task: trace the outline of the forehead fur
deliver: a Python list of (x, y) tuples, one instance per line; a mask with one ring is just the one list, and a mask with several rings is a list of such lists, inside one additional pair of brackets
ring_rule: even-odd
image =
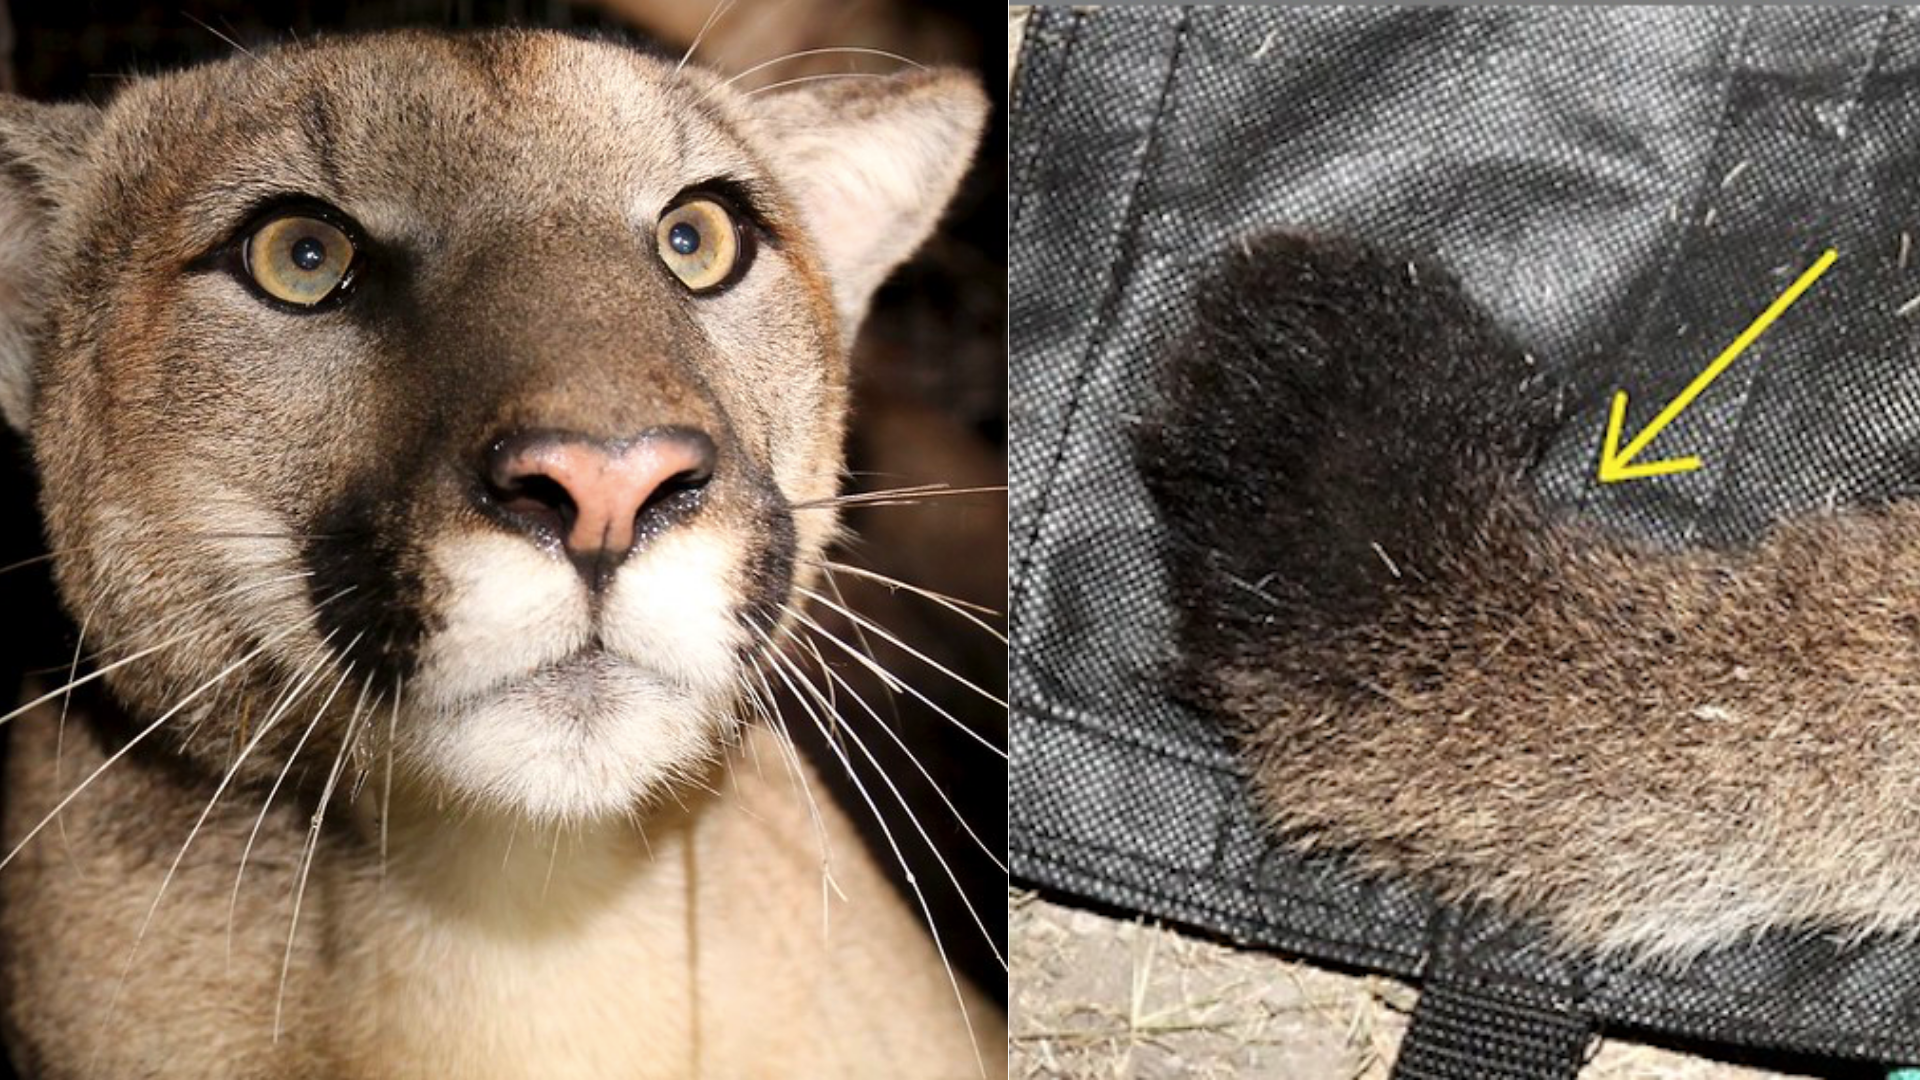
[(181, 245), (196, 250), (223, 240), (250, 209), (279, 196), (307, 195), (333, 202), (377, 232), (431, 234), (440, 220), (587, 211), (646, 219), (688, 185), (721, 177), (751, 185), (765, 184), (765, 169), (749, 146), (734, 98), (710, 73), (684, 69), (625, 46), (546, 32), (499, 31), (459, 36), (414, 32), (316, 41), (232, 59), (134, 84), (112, 103), (93, 158), (109, 172), (105, 190), (121, 216), (136, 206), (178, 218)]

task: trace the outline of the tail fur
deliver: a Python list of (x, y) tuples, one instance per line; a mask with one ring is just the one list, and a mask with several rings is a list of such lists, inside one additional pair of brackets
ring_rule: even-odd
[(1688, 954), (1770, 927), (1798, 923), (1853, 930), (1920, 927), (1920, 680), (1920, 504), (1788, 521), (1748, 553), (1641, 551), (1539, 513), (1525, 481), (1557, 421), (1526, 357), (1441, 271), (1340, 240), (1273, 235), (1239, 245), (1199, 287), (1195, 331), (1168, 362), (1162, 405), (1137, 436), (1138, 466), (1166, 521), (1182, 686), (1234, 730), (1274, 826), (1299, 843), (1349, 849), (1368, 865), (1424, 879), (1450, 896), (1485, 900), (1550, 921), (1572, 945), (1668, 956)]
[(1139, 466), (1169, 530), (1172, 576), (1189, 656), (1266, 650), (1275, 637), (1316, 638), (1375, 621), (1393, 604), (1444, 592), (1470, 553), (1483, 559), (1524, 499), (1515, 497), (1553, 430), (1552, 411), (1527, 356), (1465, 296), (1452, 276), (1436, 266), (1392, 258), (1349, 240), (1272, 234), (1237, 245), (1199, 291), (1195, 330), (1168, 367), (1163, 406), (1137, 436)]

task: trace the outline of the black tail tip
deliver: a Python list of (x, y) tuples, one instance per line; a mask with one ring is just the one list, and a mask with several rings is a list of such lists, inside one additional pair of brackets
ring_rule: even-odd
[(1369, 616), (1396, 589), (1443, 566), (1450, 547), (1473, 533), (1498, 487), (1511, 485), (1537, 459), (1553, 426), (1530, 361), (1444, 270), (1431, 262), (1397, 257), (1350, 239), (1270, 232), (1229, 244), (1214, 270), (1197, 281), (1194, 327), (1166, 365), (1157, 408), (1135, 432), (1136, 461), (1168, 528), (1173, 581), (1187, 636), (1272, 632), (1293, 625), (1308, 631)]

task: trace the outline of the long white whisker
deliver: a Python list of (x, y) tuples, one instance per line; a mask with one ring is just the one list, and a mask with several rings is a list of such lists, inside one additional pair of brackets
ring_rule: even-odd
[(807, 700), (807, 696), (786, 672), (793, 664), (777, 650), (764, 631), (759, 631), (769, 650), (766, 654), (774, 666), (774, 670), (816, 727), (873, 816), (924, 916), (959, 1007), (981, 1075), (986, 1076), (986, 1070), (965, 1000), (926, 897), (883, 816), (843, 750)]
[(554, 832), (554, 838), (542, 886), (541, 897), (543, 901), (547, 898), (550, 889), (561, 840), (562, 823), (556, 822)]
[[(56, 739), (53, 782), (56, 789), (63, 787), (64, 736), (72, 698), (71, 692), (74, 685), (88, 627), (101, 598), (97, 597), (90, 604), (80, 624), (74, 652), (67, 676), (67, 690), (62, 700), (56, 731)], [(65, 828), (64, 817), (56, 818), (56, 825), (63, 849), (71, 863), (73, 859), (71, 843)]]
[(709, 31), (732, 6), (735, 0), (720, 0), (699, 29), (675, 68), (675, 75), (679, 74), (691, 59)]
[(979, 850), (988, 857), (1003, 874), (1009, 870), (993, 849), (982, 840), (906, 743), (864, 699), (852, 685), (844, 681), (840, 675), (833, 671), (814, 643), (808, 642), (809, 647), (821, 670), (831, 680), (838, 683), (864, 712), (876, 721), (876, 725), (903, 753)]
[[(871, 660), (878, 661), (877, 653), (862, 627), (856, 624), (850, 624), (850, 629), (857, 642), (860, 649)], [(827, 585), (832, 591), (837, 601), (843, 606), (850, 607), (837, 578), (831, 569), (823, 567)], [(898, 696), (888, 684), (883, 681), (881, 687), (887, 698), (887, 702), (890, 712), (898, 719)], [(792, 605), (783, 605), (790, 610)]]
[(796, 620), (824, 636), (838, 648), (876, 674), (894, 690), (907, 693), (936, 713), (961, 732), (1002, 759), (1007, 758), (1007, 752), (990, 741), (909, 684), (904, 682), (880, 665), (846, 644), (799, 610), (787, 605), (786, 609)]
[(0, 715), (0, 725), (8, 722), (55, 698), (70, 695), (72, 690), (102, 678), (113, 671), (174, 645), (198, 631), (189, 631), (148, 647), (120, 660), (93, 671), (86, 676), (71, 680), (65, 685), (30, 701), (4, 715)]
[(386, 745), (379, 841), (380, 851), (380, 875), (383, 882), (387, 871), (389, 827), (391, 805), (395, 739), (403, 689), (403, 675), (395, 674), (394, 702), (389, 717)]
[(851, 72), (819, 74), (790, 79), (773, 83), (746, 92), (741, 96), (750, 97), (797, 85), (821, 81), (860, 79), (883, 79), (889, 76), (875, 73)]
[(182, 12), (184, 17), (195, 23), (218, 39), (251, 59), (258, 59), (256, 54), (231, 37), (189, 13)]
[[(743, 673), (738, 679), (745, 704), (749, 706), (753, 714), (771, 730), (779, 726), (780, 720), (775, 710)], [(794, 768), (785, 752), (785, 744), (781, 744), (782, 752), (780, 758), (787, 771), (795, 793), (799, 794), (801, 778)], [(759, 673), (757, 658), (749, 654), (747, 659), (750, 666), (759, 674), (762, 687), (766, 686), (764, 675)], [(763, 768), (760, 764), (756, 753), (756, 766)], [(771, 688), (767, 687), (770, 694)]]
[[(113, 671), (202, 633), (199, 627), (172, 636), (117, 661), (112, 662), (26, 703), (1, 716), (0, 724), (5, 724), (57, 697), (70, 694), (72, 690), (102, 678)], [(310, 576), (310, 572), (303, 572), (250, 583), (243, 587), (218, 595), (214, 599), (225, 599), (252, 589), (300, 577)]]
[[(244, 846), (230, 897), (227, 924), (227, 952), (230, 963), (232, 952), (233, 929), (237, 908), (238, 898), (250, 856), (272, 803), (304, 746), (315, 730), (336, 696), (351, 674), (353, 664), (349, 664), (336, 681), (313, 715), (269, 789)], [(342, 655), (350, 655), (364, 635), (363, 631), (354, 637), (342, 651)]]
[[(47, 551), (0, 566), (0, 576), (43, 563), (51, 562), (75, 553), (95, 550), (102, 545), (95, 543), (82, 543)], [(324, 538), (333, 534), (317, 534), (293, 532), (215, 532), (195, 533), (192, 539), (299, 539)], [(114, 547), (151, 544), (157, 547), (168, 544), (178, 545), (178, 537), (134, 536), (114, 538)]]
[[(262, 736), (267, 728), (277, 726), (279, 720), (291, 712), (306, 695), (309, 688), (329, 662), (330, 658), (324, 647), (315, 651), (312, 663), (296, 671), (275, 701), (262, 724)], [(230, 971), (232, 961), (232, 910), (230, 906), (226, 944), (226, 963)], [(330, 633), (322, 642), (323, 646), (332, 640), (334, 634)]]
[[(878, 664), (878, 654), (862, 628), (857, 624), (849, 624), (851, 632), (860, 651), (871, 661)], [(899, 707), (899, 695), (891, 683), (883, 679), (879, 683), (890, 715), (898, 722), (901, 718)], [(837, 578), (831, 569), (823, 568), (827, 585), (841, 604), (850, 607)], [(809, 640), (807, 645), (818, 658), (819, 649)], [(783, 604), (783, 608), (793, 613), (793, 605)], [(856, 694), (856, 698), (865, 709), (867, 703)], [(885, 727), (885, 722), (876, 716), (876, 721)], [(800, 640), (798, 635), (792, 635), (793, 640)]]
[(517, 830), (520, 819), (516, 816), (510, 820), (508, 836), (504, 848), (501, 863), (501, 871), (504, 875), (510, 864), (511, 851), (517, 836)]
[(830, 903), (827, 895), (829, 891), (847, 899), (832, 875), (831, 844), (817, 800), (784, 717), (772, 704), (777, 697), (757, 657), (749, 656), (749, 663), (767, 696), (762, 703), (762, 715), (768, 718), (791, 776), (797, 780), (797, 785), (804, 797), (820, 851), (822, 872), (823, 936), (830, 930)]
[(1006, 701), (980, 687), (916, 649), (877, 623), (826, 597), (804, 587), (796, 586), (796, 591), (840, 613), (857, 624), (864, 626), (930, 667), (1003, 709), (1008, 707)]
[[(223, 776), (170, 864), (137, 932), (113, 991), (101, 1023), (100, 1037), (111, 1027), (111, 1020), (144, 938), (149, 931), (162, 901), (189, 849), (221, 798), (253, 751), (269, 733), (285, 710), (281, 710), (269, 716)], [(328, 634), (320, 644), (322, 663), (325, 658), (324, 650), (337, 631)]]
[[(874, 769), (953, 886), (962, 903), (1002, 968), (1006, 968), (1006, 961), (990, 931), (936, 842), (930, 837), (909, 803), (878, 760), (850, 724), (843, 724), (842, 728), (863, 757)], [(1005, 873), (1005, 868), (973, 831), (966, 821), (952, 805), (909, 750), (908, 757), (975, 843)], [(848, 685), (841, 683), (883, 730), (888, 730), (886, 725)], [(832, 672), (825, 659), (815, 647), (813, 654), (823, 673), (837, 682), (840, 676)], [(906, 747), (895, 735), (893, 740), (905, 751)]]
[(51, 561), (60, 556), (75, 550), (85, 550), (84, 546), (55, 551), (51, 551), (38, 555), (22, 559), (4, 566), (0, 566), (0, 575), (42, 563)]
[[(312, 651), (313, 663), (311, 667), (299, 666), (286, 678), (282, 680), (273, 699), (266, 709), (266, 716), (261, 722), (263, 726), (279, 719), (284, 712), (292, 707), (302, 695), (311, 675), (316, 675), (326, 662), (328, 654), (322, 649)], [(251, 713), (241, 716), (239, 737), (246, 740), (251, 722)], [(330, 631), (321, 644), (330, 643), (336, 633)], [(299, 664), (305, 665), (304, 657)]]
[(1004, 485), (956, 487), (943, 483), (930, 483), (889, 489), (841, 494), (794, 503), (789, 506), (790, 510), (837, 509), (849, 507), (900, 506), (921, 505), (932, 499), (982, 494), (1003, 494), (1008, 490)]
[(111, 755), (37, 823), (0, 862), (0, 870), (4, 869), (42, 830), (109, 768), (202, 694), (211, 689), (283, 638), (305, 627), (297, 624), (270, 637), (259, 646), (222, 670), (189, 693)]
[[(736, 749), (744, 748), (749, 757), (756, 776), (764, 780), (766, 776), (766, 769), (756, 741), (745, 729), (756, 720), (770, 727), (771, 721), (764, 708), (759, 706), (757, 701), (749, 701), (754, 691), (742, 675), (736, 675), (736, 681), (739, 686), (741, 710), (748, 714), (736, 720), (730, 731), (729, 746)], [(737, 773), (734, 777), (737, 789)]]
[(823, 560), (813, 564), (825, 570), (830, 578), (837, 573), (847, 573), (874, 581), (892, 590), (899, 589), (921, 597), (953, 612), (988, 633), (1003, 645), (1008, 641), (1006, 635), (974, 613), (997, 617), (1002, 614), (997, 610), (917, 586), (898, 579), (863, 568), (830, 560)]
[(773, 66), (793, 60), (822, 55), (852, 55), (875, 56), (895, 61), (918, 70), (927, 70), (926, 66), (905, 56), (885, 50), (866, 47), (845, 46), (841, 47), (824, 47), (797, 51), (758, 63), (731, 76), (721, 85), (730, 86), (747, 77)]
[[(272, 1042), (276, 1044), (282, 1028), (284, 999), (304, 894), (316, 854), (325, 815), (355, 737), (371, 686), (369, 680), (363, 679), (361, 691), (351, 713), (345, 732), (323, 788), (318, 808), (311, 821), (294, 896), (275, 1007)], [(346, 673), (352, 672), (353, 665), (350, 661)]]

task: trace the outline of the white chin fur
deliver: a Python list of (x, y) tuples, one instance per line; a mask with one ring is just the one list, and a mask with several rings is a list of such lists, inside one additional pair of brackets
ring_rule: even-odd
[(415, 772), (456, 797), (542, 820), (577, 820), (627, 812), (714, 754), (732, 716), (741, 632), (731, 615), (739, 566), (733, 546), (695, 528), (662, 535), (619, 570), (596, 623), (585, 587), (571, 566), (509, 535), (475, 534), (444, 542), (432, 554), (446, 590), (435, 600), (443, 625), (424, 641), (417, 673), (408, 683), (396, 750)]

